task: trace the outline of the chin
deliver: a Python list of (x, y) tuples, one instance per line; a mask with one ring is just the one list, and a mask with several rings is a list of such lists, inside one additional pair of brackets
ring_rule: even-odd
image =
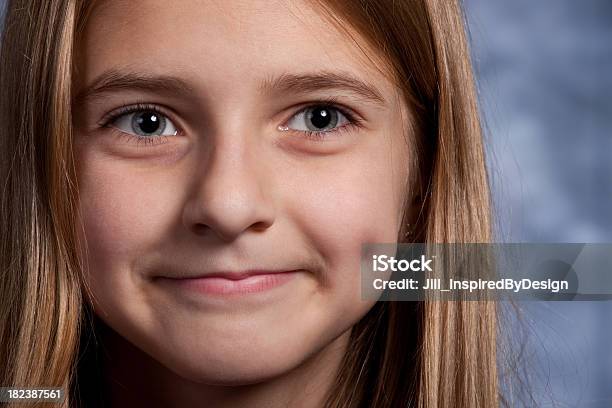
[[(220, 386), (236, 386), (254, 384), (267, 381), (284, 374), (299, 366), (303, 360), (296, 355), (286, 355), (257, 353), (254, 349), (247, 357), (242, 352), (235, 355), (220, 352), (211, 355), (210, 350), (206, 350), (203, 354), (193, 353), (161, 357), (156, 359), (165, 367), (181, 377), (195, 383)], [(269, 356), (265, 359), (258, 356)]]

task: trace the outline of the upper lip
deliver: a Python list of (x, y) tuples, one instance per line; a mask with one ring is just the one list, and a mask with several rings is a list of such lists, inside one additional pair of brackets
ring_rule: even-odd
[(241, 280), (254, 275), (275, 274), (279, 273), (294, 272), (299, 269), (269, 270), (271, 269), (248, 269), (250, 270), (236, 271), (222, 271), (205, 273), (195, 274), (173, 274), (170, 276), (161, 276), (162, 278), (173, 279), (189, 279), (210, 278), (214, 277), (232, 280)]

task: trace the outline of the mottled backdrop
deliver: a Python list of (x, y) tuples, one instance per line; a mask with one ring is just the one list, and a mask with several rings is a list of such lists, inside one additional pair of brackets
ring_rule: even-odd
[[(513, 242), (612, 242), (612, 0), (465, 0), (483, 114), (486, 122), (490, 165), (502, 241)], [(526, 302), (519, 305), (524, 309), (523, 324), (529, 337), (524, 352), (526, 364), (531, 376), (528, 384), (538, 404), (544, 407), (612, 407), (612, 302)]]

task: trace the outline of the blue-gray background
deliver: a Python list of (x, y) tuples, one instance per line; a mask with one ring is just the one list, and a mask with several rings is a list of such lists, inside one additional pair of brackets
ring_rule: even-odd
[[(483, 115), (486, 121), (490, 168), (502, 239), (509, 242), (612, 242), (612, 0), (465, 0)], [(530, 377), (528, 383), (538, 405), (544, 407), (612, 407), (612, 328), (609, 323), (612, 316), (612, 302), (525, 302), (520, 305), (524, 310), (523, 322), (528, 334), (524, 355)]]
[[(472, 50), (480, 93), (481, 107), (486, 123), (490, 167), (502, 240), (509, 242), (612, 242), (612, 0), (464, 0), (472, 42)], [(524, 310), (523, 321), (528, 337), (525, 343), (525, 363), (530, 374), (528, 385), (540, 407), (612, 407), (612, 302), (524, 302), (519, 305)]]

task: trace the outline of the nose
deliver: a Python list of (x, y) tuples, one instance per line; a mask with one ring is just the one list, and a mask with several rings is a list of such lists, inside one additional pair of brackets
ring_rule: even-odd
[(263, 231), (274, 223), (275, 211), (268, 193), (270, 189), (270, 176), (255, 151), (247, 148), (244, 141), (235, 140), (234, 142), (216, 145), (211, 148), (196, 176), (193, 189), (183, 211), (183, 223), (193, 233), (200, 236), (215, 235), (223, 241), (230, 242), (246, 231)]

